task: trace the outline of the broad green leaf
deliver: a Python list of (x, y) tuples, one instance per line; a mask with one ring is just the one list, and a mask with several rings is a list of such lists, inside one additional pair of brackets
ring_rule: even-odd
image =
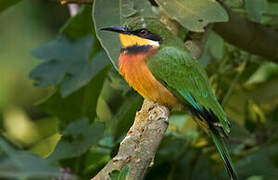
[(153, 11), (151, 6), (148, 0), (95, 0), (93, 10), (93, 20), (95, 24), (96, 34), (102, 46), (107, 53), (112, 63), (117, 70), (118, 66), (118, 59), (120, 52), (121, 45), (118, 36), (118, 34), (114, 33), (105, 32), (101, 32), (98, 30), (102, 27), (114, 25), (123, 25), (126, 19), (137, 16), (146, 17), (158, 17), (158, 15)]
[(61, 120), (63, 126), (68, 123), (74, 120), (79, 119), (83, 117), (89, 117), (92, 122), (96, 116), (96, 108), (97, 100), (101, 91), (106, 74), (109, 67), (109, 65), (100, 72), (84, 87), (64, 98), (57, 92), (49, 98), (39, 105), (45, 112), (57, 117)]
[(48, 161), (38, 156), (26, 151), (21, 151), (14, 148), (0, 137), (0, 153), (1, 151), (5, 154), (4, 159), (0, 159), (0, 178), (2, 179), (13, 178), (20, 179), (18, 178), (24, 179), (31, 178), (42, 179), (47, 179), (52, 178), (59, 177), (60, 174), (58, 169), (54, 167), (50, 166)]
[(228, 21), (228, 16), (224, 8), (222, 8), (220, 4), (216, 1), (208, 0), (174, 0), (170, 1), (164, 0), (155, 0), (159, 5), (165, 12), (171, 18), (177, 21), (184, 27), (192, 31), (200, 32), (204, 31), (204, 27), (210, 23), (220, 22), (224, 22)]
[(62, 36), (56, 40), (50, 42), (43, 45), (39, 48), (35, 50), (33, 54), (38, 58), (42, 59), (46, 61), (39, 65), (29, 74), (32, 79), (38, 80), (37, 85), (40, 86), (58, 85), (58, 84), (62, 83), (61, 88), (61, 93), (63, 97), (65, 97), (87, 84), (105, 65), (107, 65), (106, 57), (104, 53), (97, 54), (95, 57), (91, 58), (90, 57), (92, 50), (93, 40), (92, 36), (88, 36), (82, 39), (77, 41), (73, 41), (64, 36)]
[(256, 22), (260, 22), (261, 20), (262, 15), (266, 12), (268, 7), (268, 3), (267, 0), (245, 0), (245, 8), (246, 8), (249, 19)]
[(103, 123), (95, 122), (97, 123), (90, 124), (88, 118), (82, 118), (82, 119), (75, 121), (68, 125), (62, 134), (62, 136), (54, 151), (48, 158), (51, 161), (77, 157), (84, 153), (93, 145), (97, 144), (99, 140), (103, 137), (104, 133), (105, 127)]
[(4, 10), (17, 3), (21, 1), (22, 0), (1, 0), (0, 3), (0, 13)]
[(125, 166), (120, 170), (122, 171), (115, 170), (110, 173), (109, 174), (110, 179), (113, 180), (126, 180), (128, 176), (129, 168), (127, 165)]
[(65, 25), (61, 28), (60, 33), (64, 34), (71, 38), (75, 39), (82, 38), (94, 32), (94, 28), (91, 16), (92, 8), (92, 6), (85, 5), (84, 7), (80, 8), (79, 12), (74, 16), (69, 19)]

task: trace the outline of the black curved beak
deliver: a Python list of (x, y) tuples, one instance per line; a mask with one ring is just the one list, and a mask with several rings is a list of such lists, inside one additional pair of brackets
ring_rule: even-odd
[(108, 27), (103, 27), (99, 29), (102, 31), (109, 31), (125, 34), (129, 34), (131, 31), (129, 28), (121, 26), (106, 26)]

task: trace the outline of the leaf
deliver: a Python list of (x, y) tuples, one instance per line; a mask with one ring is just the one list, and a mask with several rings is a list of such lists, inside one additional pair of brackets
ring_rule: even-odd
[(127, 165), (125, 166), (120, 170), (122, 171), (115, 170), (109, 173), (109, 176), (111, 180), (126, 180), (128, 176), (129, 168)]
[(246, 85), (256, 84), (258, 83), (262, 83), (268, 80), (272, 77), (278, 76), (278, 65), (274, 63), (263, 63), (254, 74), (250, 77), (246, 83)]
[(92, 176), (92, 174), (97, 174), (98, 171), (105, 166), (106, 162), (107, 164), (110, 159), (111, 159), (110, 155), (110, 151), (109, 153), (105, 152), (99, 151), (99, 148), (92, 147), (94, 148), (90, 148), (89, 152), (86, 155), (85, 167), (87, 167), (84, 169), (84, 173), (90, 175), (88, 176)]
[(114, 33), (101, 32), (98, 30), (102, 27), (114, 25), (123, 25), (126, 19), (136, 16), (147, 17), (158, 17), (158, 15), (152, 10), (151, 5), (147, 0), (95, 0), (93, 10), (93, 20), (95, 24), (96, 34), (102, 46), (107, 53), (112, 63), (117, 70), (118, 66), (118, 59), (120, 52), (121, 45), (119, 39), (118, 34)]
[(22, 0), (4, 0), (0, 1), (0, 13), (11, 6), (16, 4), (17, 3), (21, 1)]
[(246, 156), (240, 160), (236, 163), (236, 168), (238, 172), (240, 179), (245, 179), (249, 177), (254, 175), (259, 176), (263, 176), (264, 178), (262, 179), (276, 179), (278, 176), (278, 169), (272, 164), (271, 159), (269, 156), (269, 152), (268, 148), (264, 148), (259, 151)]
[(48, 159), (51, 161), (64, 159), (69, 158), (71, 158), (79, 156), (84, 153), (93, 145), (97, 143), (103, 137), (105, 128), (104, 124), (99, 122), (90, 125), (89, 123), (89, 119), (87, 118), (82, 118), (82, 119), (75, 121), (68, 125), (64, 132), (63, 131), (62, 136), (54, 151), (49, 157)]
[(156, 1), (169, 17), (177, 21), (184, 27), (190, 30), (191, 31), (202, 32), (204, 31), (204, 27), (210, 23), (220, 22), (224, 22), (228, 21), (228, 17), (227, 13), (224, 8), (222, 8), (220, 4), (216, 1), (208, 0), (174, 0), (170, 1), (164, 0), (156, 0)]
[(97, 105), (97, 114), (98, 118), (106, 123), (107, 127), (106, 131), (110, 132), (114, 137), (114, 139), (117, 139), (127, 132), (128, 128), (131, 126), (134, 119), (136, 113), (142, 104), (143, 98), (136, 93), (132, 90), (118, 73), (114, 70), (109, 72), (108, 77), (105, 82)]
[(92, 6), (84, 5), (86, 6), (81, 7), (78, 13), (74, 16), (69, 19), (65, 25), (61, 28), (60, 33), (65, 35), (74, 39), (78, 39), (94, 33), (94, 28), (91, 16), (92, 8)]
[(251, 176), (247, 179), (245, 180), (261, 180), (265, 179), (261, 176)]
[(32, 178), (42, 178), (46, 179), (59, 177), (60, 174), (58, 169), (54, 167), (50, 166), (48, 161), (39, 157), (39, 156), (33, 154), (26, 151), (23, 151), (17, 150), (10, 145), (6, 142), (5, 142), (3, 138), (0, 137), (0, 153), (1, 151), (5, 153), (4, 159), (1, 159), (0, 164), (0, 178), (6, 179), (9, 178), (23, 179)]
[(45, 62), (39, 65), (30, 73), (30, 78), (38, 80), (37, 86), (45, 86), (62, 84), (61, 91), (62, 97), (65, 97), (87, 84), (105, 65), (107, 65), (106, 57), (104, 53), (97, 54), (93, 59), (90, 57), (92, 50), (93, 40), (92, 36), (88, 36), (84, 38), (77, 41), (73, 41), (64, 36), (62, 36), (56, 40), (50, 42), (43, 45), (39, 48), (34, 51), (33, 53), (37, 58), (44, 59)]
[(211, 32), (208, 37), (207, 43), (207, 47), (209, 52), (211, 56), (217, 59), (219, 59), (223, 58), (224, 52), (224, 41), (222, 37), (217, 34), (213, 32)]
[(64, 98), (60, 94), (57, 90), (54, 94), (39, 105), (45, 112), (57, 117), (61, 120), (62, 124), (66, 124), (74, 120), (79, 119), (83, 117), (88, 117), (92, 122), (96, 116), (96, 108), (97, 100), (101, 91), (106, 75), (109, 65), (100, 72), (84, 87)]
[(263, 14), (264, 13), (266, 12), (268, 7), (268, 3), (267, 0), (245, 0), (245, 8), (246, 8), (249, 19), (256, 22), (260, 22)]

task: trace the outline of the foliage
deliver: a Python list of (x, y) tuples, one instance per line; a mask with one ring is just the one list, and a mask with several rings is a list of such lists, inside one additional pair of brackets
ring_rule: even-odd
[[(120, 142), (131, 125), (136, 112), (142, 104), (142, 98), (127, 85), (117, 72), (117, 59), (119, 55), (120, 43), (117, 34), (100, 32), (98, 28), (109, 25), (123, 25), (125, 21), (138, 16), (143, 18), (150, 17), (159, 19), (163, 16), (170, 17), (179, 28), (179, 34), (189, 35), (188, 31), (202, 32), (208, 24), (228, 21), (228, 14), (218, 1), (204, 0), (174, 0), (170, 1), (158, 0), (95, 0), (93, 6), (87, 5), (81, 6), (77, 15), (70, 18), (62, 27), (56, 39), (41, 45), (32, 52), (35, 57), (43, 61), (30, 72), (30, 76), (38, 87), (50, 87), (50, 94), (41, 100), (36, 105), (46, 113), (47, 118), (32, 119), (31, 127), (36, 127), (37, 136), (29, 143), (17, 140), (7, 133), (6, 126), (0, 125), (0, 178), (23, 179), (75, 178), (88, 179), (96, 174), (116, 153)], [(212, 86), (219, 100), (224, 107), (233, 125), (230, 141), (231, 151), (240, 179), (253, 180), (260, 179), (278, 179), (278, 141), (277, 137), (278, 119), (278, 82), (278, 66), (263, 59), (231, 45), (215, 32), (209, 31), (208, 38), (203, 55), (199, 60), (209, 75)], [(159, 149), (153, 166), (146, 175), (146, 179), (227, 179), (227, 175), (215, 147), (205, 133), (200, 130), (193, 121), (191, 117), (180, 112), (173, 112), (170, 118), (170, 125)], [(233, 11), (254, 22), (264, 24), (277, 30), (278, 3), (273, 0), (232, 0), (222, 2)], [(110, 174), (110, 179), (124, 179), (128, 173), (128, 166), (119, 171), (115, 171)], [(0, 2), (0, 12), (15, 3), (15, 1)], [(8, 117), (0, 117), (0, 122)]]
[(228, 16), (226, 12), (223, 7), (220, 6), (217, 1), (203, 0), (197, 0), (193, 1), (183, 0), (174, 0), (170, 2), (168, 2), (165, 0), (156, 0), (156, 1), (170, 17), (177, 21), (183, 26), (189, 30), (192, 31), (198, 31), (196, 32), (204, 31), (204, 27), (210, 23), (215, 22), (223, 22), (228, 21)]

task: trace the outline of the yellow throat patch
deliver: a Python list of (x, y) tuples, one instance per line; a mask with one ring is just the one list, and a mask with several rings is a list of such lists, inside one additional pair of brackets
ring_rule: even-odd
[(125, 34), (120, 34), (120, 39), (121, 43), (124, 48), (127, 47), (133, 46), (135, 45), (139, 46), (150, 45), (155, 46), (159, 46), (159, 43), (158, 42), (147, 39), (145, 39), (135, 35)]

